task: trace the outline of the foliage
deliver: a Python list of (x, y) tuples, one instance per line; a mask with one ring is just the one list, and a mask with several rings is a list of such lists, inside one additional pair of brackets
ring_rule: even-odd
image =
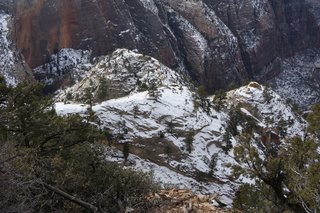
[(148, 89), (148, 93), (150, 97), (154, 98), (154, 99), (156, 102), (159, 98), (161, 94), (155, 81), (156, 80), (152, 80), (149, 85)]
[(236, 209), (240, 210), (241, 212), (254, 213), (281, 213), (281, 211), (275, 206), (273, 204), (271, 200), (274, 195), (274, 192), (266, 185), (258, 181), (257, 181), (255, 185), (246, 183), (239, 187), (238, 191), (236, 192), (236, 196), (234, 200), (233, 201), (233, 208)]
[(230, 132), (228, 128), (227, 128), (225, 133), (224, 134), (223, 133), (222, 140), (225, 145), (223, 148), (223, 149), (227, 154), (230, 150), (230, 149), (234, 148), (233, 147), (231, 139), (232, 137)]
[(170, 120), (165, 122), (165, 123), (167, 127), (168, 128), (166, 128), (169, 133), (173, 133), (173, 131), (176, 126), (176, 124), (171, 120), (173, 119)]
[(226, 96), (226, 92), (222, 89), (218, 90), (214, 93), (214, 95), (213, 102), (215, 110), (220, 111), (224, 105), (225, 103)]
[(277, 126), (278, 134), (283, 138), (285, 138), (287, 135), (287, 128), (288, 122), (282, 119), (278, 122)]
[[(1, 121), (0, 130), (0, 212), (83, 212), (85, 208), (89, 210), (95, 209), (100, 212), (124, 212), (129, 205), (139, 212), (147, 211), (149, 204), (145, 196), (155, 189), (154, 185), (148, 174), (124, 168), (114, 163), (106, 161), (104, 140), (106, 136), (89, 121), (93, 116), (87, 119), (79, 115), (58, 116), (54, 110), (52, 100), (43, 96), (42, 91), (43, 86), (39, 84), (28, 85), (26, 82), (18, 84), (15, 88), (8, 87), (0, 79), (0, 117)], [(76, 197), (71, 199), (67, 196)]]
[(253, 120), (249, 120), (247, 121), (243, 124), (243, 128), (242, 132), (244, 133), (248, 133), (251, 134), (256, 130), (257, 126), (256, 122)]
[(241, 112), (240, 105), (235, 106), (237, 107), (232, 108), (229, 112), (229, 118), (227, 126), (227, 131), (228, 131), (234, 136), (238, 135), (238, 131), (237, 126), (243, 123), (244, 121), (244, 120), (243, 116)]
[(45, 184), (48, 184), (75, 196), (80, 199), (106, 212), (125, 212), (126, 207), (131, 207), (140, 212), (147, 211), (149, 204), (145, 196), (157, 189), (148, 174), (124, 168), (114, 163), (105, 161), (104, 147), (85, 144), (79, 144), (67, 149), (63, 150), (55, 155), (46, 156), (30, 155), (24, 155), (18, 158), (15, 158), (8, 163), (1, 165), (1, 169), (6, 172), (0, 174), (1, 186), (0, 196), (1, 198), (0, 208), (1, 212), (16, 212), (18, 208), (24, 212), (82, 212), (83, 208), (46, 189)]
[(198, 87), (197, 92), (197, 99), (199, 99), (202, 107), (205, 107), (206, 101), (207, 103), (207, 98), (209, 95), (206, 91), (204, 85), (203, 87), (202, 85)]
[(216, 170), (218, 155), (217, 153), (216, 153), (212, 155), (210, 161), (209, 166), (208, 164), (209, 170), (210, 168), (209, 175), (210, 175), (212, 176), (214, 171)]
[(206, 92), (206, 91), (205, 87), (201, 85), (197, 88), (194, 101), (194, 108), (196, 108), (200, 107), (206, 111), (208, 113), (210, 109), (211, 106), (209, 101), (207, 97), (210, 95)]
[(99, 103), (100, 102), (107, 100), (108, 96), (109, 96), (108, 93), (108, 85), (107, 81), (105, 77), (100, 77), (99, 80), (99, 85), (98, 89), (96, 93), (96, 99)]
[(123, 150), (122, 150), (125, 162), (127, 161), (130, 151), (129, 147), (129, 143), (125, 142), (124, 144), (123, 142)]
[(308, 132), (314, 134), (318, 137), (320, 136), (320, 104), (316, 104), (312, 109), (312, 112), (308, 115), (307, 120), (309, 124), (308, 128), (307, 129)]
[(233, 83), (232, 84), (228, 86), (227, 91), (235, 90), (236, 89), (240, 87), (236, 84), (234, 83)]
[(89, 110), (93, 111), (92, 110), (92, 107), (94, 102), (93, 98), (92, 89), (90, 88), (85, 88), (85, 90), (84, 99), (85, 103), (89, 105)]
[(140, 112), (139, 105), (134, 105), (132, 111), (135, 119), (136, 117), (137, 119), (137, 116), (139, 113)]
[(148, 89), (148, 87), (146, 83), (143, 83), (139, 85), (139, 92), (147, 91)]
[(186, 144), (186, 149), (190, 154), (191, 152), (193, 147), (194, 135), (194, 131), (193, 129), (189, 129), (191, 130), (187, 131), (186, 136), (184, 140), (184, 141)]
[[(235, 160), (240, 164), (232, 166), (234, 173), (236, 177), (243, 175), (257, 180), (255, 185), (241, 187), (240, 190), (245, 191), (246, 194), (242, 193), (238, 195), (235, 201), (235, 206), (241, 210), (245, 209), (253, 209), (252, 212), (271, 212), (261, 210), (270, 208), (270, 204), (278, 212), (290, 211), (299, 212), (317, 212), (320, 208), (320, 185), (319, 181), (320, 177), (319, 154), (319, 139), (310, 136), (303, 138), (300, 135), (290, 139), (286, 139), (282, 146), (272, 143), (260, 151), (258, 150), (259, 142), (248, 133), (244, 133), (238, 137), (239, 144), (234, 150)], [(319, 114), (315, 106), (313, 113), (309, 116), (310, 124), (308, 130), (313, 133), (317, 132), (319, 127), (319, 120), (315, 119)], [(269, 191), (269, 196), (265, 196), (264, 190)]]

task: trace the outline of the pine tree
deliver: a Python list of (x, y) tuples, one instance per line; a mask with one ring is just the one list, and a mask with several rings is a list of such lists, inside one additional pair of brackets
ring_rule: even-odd
[(207, 106), (208, 102), (207, 96), (208, 98), (209, 95), (206, 91), (204, 86), (200, 85), (202, 86), (199, 86), (196, 92), (197, 98), (199, 100), (200, 104), (200, 106), (204, 108), (204, 110)]
[(308, 129), (308, 132), (314, 134), (318, 137), (320, 136), (320, 104), (316, 104), (312, 109), (311, 111), (313, 111), (308, 115), (307, 119), (309, 124), (307, 131)]
[[(239, 144), (234, 150), (235, 160), (240, 164), (232, 166), (235, 176), (244, 175), (251, 178), (255, 178), (260, 182), (255, 186), (250, 187), (256, 187), (255, 191), (261, 191), (268, 190), (273, 194), (266, 203), (273, 204), (275, 209), (280, 209), (276, 212), (290, 211), (299, 212), (316, 212), (320, 207), (319, 195), (320, 193), (320, 185), (319, 181), (320, 177), (319, 154), (318, 151), (320, 147), (319, 140), (312, 137), (307, 137), (303, 139), (299, 136), (295, 137), (291, 139), (287, 139), (281, 148), (272, 145), (265, 148), (263, 154), (256, 149), (258, 142), (249, 134), (245, 133), (239, 136)], [(249, 206), (256, 204), (245, 203)], [(262, 193), (257, 195), (264, 196)]]
[(228, 153), (233, 147), (231, 139), (232, 139), (231, 134), (229, 129), (227, 128), (222, 138), (223, 142), (226, 145), (223, 148), (226, 153)]
[(158, 89), (158, 87), (155, 81), (156, 80), (152, 80), (149, 85), (148, 89), (148, 93), (150, 97), (152, 97), (155, 101), (159, 101), (158, 100), (160, 96), (160, 93)]
[(238, 125), (242, 125), (244, 120), (240, 107), (240, 105), (235, 106), (237, 107), (231, 109), (228, 115), (229, 115), (228, 125), (227, 128), (231, 134), (231, 135), (235, 136), (238, 135), (238, 128), (237, 130)]
[(124, 212), (127, 206), (135, 206), (135, 210), (141, 212), (149, 206), (147, 195), (155, 189), (154, 185), (147, 174), (124, 168), (114, 163), (106, 161), (104, 140), (105, 136), (98, 130), (96, 126), (91, 124), (79, 115), (58, 116), (53, 107), (52, 100), (42, 94), (43, 85), (39, 84), (28, 85), (26, 82), (18, 84), (15, 88), (7, 87), (0, 78), (1, 115), (0, 134), (1, 138), (0, 145), (0, 212), (69, 212), (73, 211), (80, 212), (86, 211), (99, 212)]
[(214, 95), (213, 102), (215, 110), (220, 111), (223, 107), (225, 103), (226, 96), (226, 92), (222, 89), (218, 90), (214, 93)]
[(123, 154), (125, 161), (126, 162), (128, 158), (130, 150), (129, 149), (129, 145), (126, 141), (126, 143), (123, 143)]
[(99, 84), (98, 91), (96, 93), (96, 99), (99, 103), (100, 102), (107, 100), (108, 96), (109, 96), (108, 93), (108, 85), (107, 81), (105, 77), (100, 77), (99, 80)]
[(190, 153), (192, 152), (194, 137), (194, 131), (195, 130), (191, 129), (187, 132), (186, 131), (186, 136), (184, 140), (184, 141), (186, 144), (186, 150)]
[(140, 111), (139, 109), (139, 105), (134, 105), (132, 110), (133, 112), (134, 118), (137, 118), (137, 116)]
[(93, 99), (93, 95), (91, 89), (92, 88), (85, 88), (85, 90), (84, 99), (85, 103), (89, 105), (88, 109), (91, 111), (92, 111), (92, 107), (94, 102)]

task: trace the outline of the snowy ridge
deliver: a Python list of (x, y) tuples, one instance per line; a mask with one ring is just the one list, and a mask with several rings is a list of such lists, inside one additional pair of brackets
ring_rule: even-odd
[[(187, 187), (202, 194), (211, 193), (217, 193), (224, 202), (231, 203), (234, 191), (238, 183), (230, 180), (231, 171), (225, 164), (234, 163), (232, 148), (226, 152), (223, 140), (229, 118), (228, 114), (232, 107), (240, 103), (242, 113), (255, 119), (257, 125), (264, 129), (270, 129), (277, 136), (276, 125), (282, 120), (288, 121), (287, 135), (292, 137), (296, 134), (302, 134), (305, 127), (305, 121), (292, 111), (289, 105), (274, 92), (256, 83), (252, 83), (233, 91), (227, 92), (227, 106), (219, 112), (212, 107), (205, 109), (194, 104), (197, 99), (193, 88), (183, 82), (177, 73), (164, 66), (153, 58), (132, 52), (121, 48), (109, 56), (103, 57), (90, 69), (85, 74), (84, 79), (72, 87), (59, 93), (58, 99), (67, 102), (65, 93), (69, 93), (81, 95), (81, 91), (90, 86), (99, 87), (97, 76), (103, 75), (111, 82), (125, 82), (120, 85), (125, 92), (121, 97), (108, 100), (94, 105), (92, 109), (98, 117), (101, 129), (108, 129), (108, 132), (114, 136), (114, 146), (121, 149), (123, 143), (130, 143), (129, 166), (152, 172), (155, 179), (161, 182), (163, 186), (176, 185), (182, 188)], [(77, 103), (69, 103), (57, 102), (56, 107), (57, 112), (63, 115), (71, 113), (86, 113), (88, 105)], [(139, 91), (135, 83), (137, 78), (148, 83), (148, 79), (157, 79), (157, 89), (159, 93), (157, 100), (153, 99), (147, 91)], [(112, 154), (109, 160), (123, 162), (123, 152), (111, 149)], [(191, 151), (188, 151), (186, 139), (189, 132), (193, 131), (193, 137)], [(233, 147), (237, 145), (237, 138), (232, 136), (231, 140)], [(251, 180), (245, 178), (239, 181), (250, 182)], [(238, 126), (239, 132), (242, 126)], [(259, 139), (259, 133), (256, 134)]]
[[(233, 190), (226, 176), (230, 174), (230, 170), (223, 165), (227, 163), (233, 162), (229, 155), (222, 153), (218, 143), (220, 137), (219, 130), (222, 126), (222, 120), (226, 119), (226, 115), (213, 112), (219, 118), (214, 118), (203, 111), (199, 109), (195, 114), (192, 99), (192, 92), (186, 87), (181, 87), (170, 86), (161, 88), (161, 96), (157, 102), (149, 98), (147, 92), (136, 93), (122, 98), (110, 100), (94, 106), (93, 109), (101, 120), (102, 124), (101, 128), (106, 127), (110, 129), (113, 135), (120, 135), (124, 126), (128, 131), (118, 143), (130, 142), (133, 146), (148, 148), (146, 142), (140, 142), (141, 139), (153, 141), (152, 146), (171, 144), (175, 145), (177, 153), (173, 153), (160, 152), (157, 147), (150, 147), (151, 151), (154, 151), (155, 158), (167, 164), (167, 167), (157, 165), (134, 155), (131, 155), (130, 159), (135, 162), (134, 165), (146, 171), (154, 171), (154, 177), (164, 185), (168, 184), (191, 188), (203, 194), (215, 192), (219, 193), (222, 199), (229, 203), (231, 202), (229, 197)], [(219, 154), (219, 159), (215, 176), (219, 178), (224, 184), (212, 182), (210, 183), (195, 181), (193, 172), (199, 171), (207, 174), (210, 170), (207, 164), (207, 160), (215, 153)], [(71, 104), (64, 104), (60, 102), (56, 104), (56, 108), (59, 113), (63, 114), (79, 112), (84, 114), (87, 109), (87, 105)], [(198, 133), (194, 136), (193, 149), (191, 153), (187, 152), (185, 146), (185, 132), (191, 129), (197, 130)], [(172, 122), (176, 124), (172, 133), (167, 132), (167, 122)], [(134, 106), (139, 106), (139, 112), (135, 119), (133, 111)], [(167, 168), (172, 167), (179, 170), (185, 174), (184, 176)], [(159, 132), (163, 132), (165, 135), (163, 139), (159, 137)], [(124, 125), (119, 130), (119, 122)]]
[[(82, 79), (79, 83), (63, 91), (60, 91), (57, 96), (58, 100), (63, 100), (68, 93), (73, 95), (75, 101), (79, 101), (86, 88), (91, 88), (94, 95), (99, 88), (99, 79), (103, 78), (107, 81), (109, 89), (109, 97), (120, 97), (138, 91), (142, 84), (148, 86), (153, 83), (159, 86), (166, 86), (174, 84), (184, 84), (182, 79), (178, 74), (151, 57), (136, 53), (126, 49), (119, 49), (108, 56), (103, 56), (94, 60), (98, 61), (91, 66), (85, 68), (90, 70), (83, 72), (82, 65), (75, 68), (72, 74), (76, 79)], [(81, 74), (81, 77), (77, 76)]]
[[(250, 115), (260, 121), (260, 125), (271, 128), (276, 127), (280, 121), (284, 121), (288, 123), (288, 137), (293, 137), (297, 135), (303, 135), (306, 127), (306, 122), (295, 112), (291, 108), (290, 104), (288, 103), (281, 97), (276, 93), (270, 89), (256, 83), (251, 83), (247, 86), (244, 86), (236, 90), (232, 91), (228, 93), (228, 97), (232, 106), (241, 103), (245, 103), (249, 105), (257, 110), (258, 114), (254, 115)], [(267, 102), (266, 99), (270, 99)]]

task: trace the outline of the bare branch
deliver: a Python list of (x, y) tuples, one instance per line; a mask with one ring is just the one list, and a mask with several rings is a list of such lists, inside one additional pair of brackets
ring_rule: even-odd
[(61, 196), (70, 201), (87, 209), (94, 213), (102, 213), (104, 212), (95, 206), (79, 199), (57, 188), (45, 183), (42, 183), (46, 188)]

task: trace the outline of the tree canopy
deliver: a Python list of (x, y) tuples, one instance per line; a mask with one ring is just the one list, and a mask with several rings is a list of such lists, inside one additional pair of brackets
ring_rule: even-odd
[[(256, 184), (246, 184), (240, 187), (234, 202), (235, 207), (241, 210), (251, 209), (249, 212), (318, 212), (320, 209), (320, 153), (319, 155), (320, 146), (318, 134), (320, 129), (320, 105), (316, 105), (312, 110), (312, 112), (308, 117), (309, 126), (305, 135), (285, 139), (283, 143), (273, 142), (261, 150), (258, 147), (260, 142), (250, 134), (246, 133), (242, 134), (238, 138), (239, 145), (234, 150), (235, 159), (239, 164), (232, 166), (235, 176), (239, 177), (240, 175), (247, 176), (255, 180)], [(270, 211), (270, 206), (273, 206), (272, 211)]]
[(148, 174), (124, 168), (118, 164), (106, 161), (105, 148), (105, 134), (84, 115), (74, 115), (61, 116), (57, 115), (53, 106), (53, 101), (42, 93), (43, 88), (42, 84), (29, 84), (25, 82), (19, 84), (13, 88), (5, 85), (3, 78), (0, 78), (0, 178), (0, 212), (84, 212), (85, 209), (92, 212), (125, 212), (127, 207), (131, 207), (140, 212), (147, 211), (149, 204), (146, 196), (156, 188)]

